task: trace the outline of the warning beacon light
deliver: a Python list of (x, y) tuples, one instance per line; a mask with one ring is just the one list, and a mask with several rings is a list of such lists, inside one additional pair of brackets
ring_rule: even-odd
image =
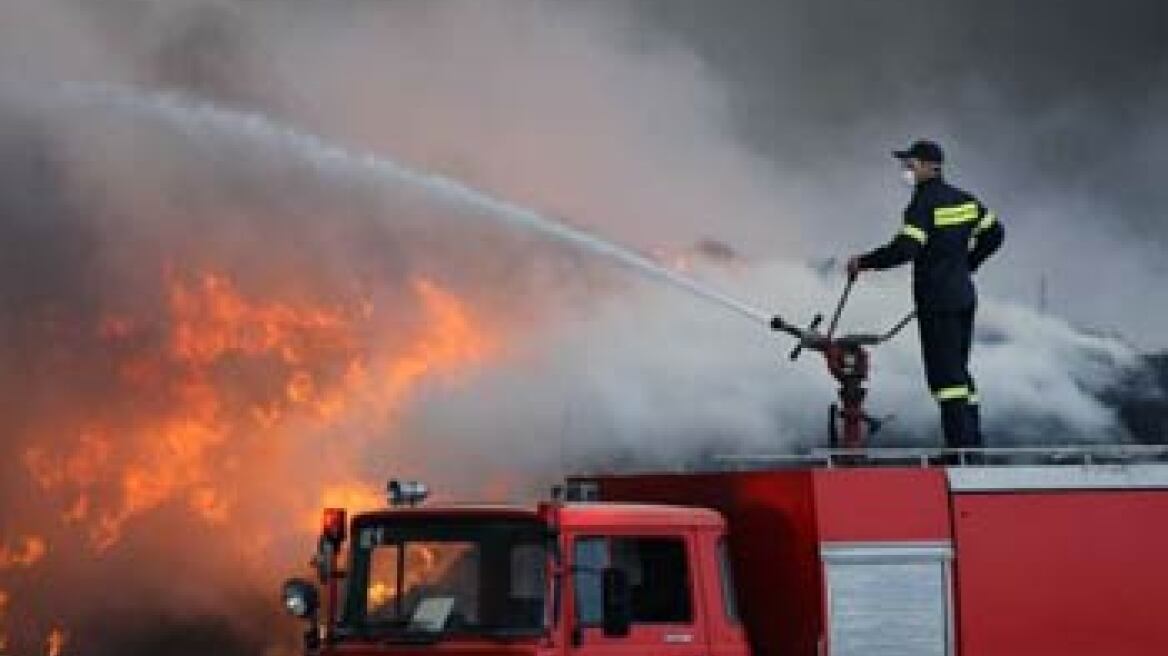
[(423, 483), (416, 481), (406, 481), (390, 480), (387, 486), (388, 503), (394, 507), (408, 506), (413, 507), (425, 501), (429, 494), (428, 487)]
[(342, 508), (326, 508), (323, 513), (322, 522), (322, 536), (333, 544), (338, 545), (346, 540), (346, 533), (347, 521), (346, 510)]

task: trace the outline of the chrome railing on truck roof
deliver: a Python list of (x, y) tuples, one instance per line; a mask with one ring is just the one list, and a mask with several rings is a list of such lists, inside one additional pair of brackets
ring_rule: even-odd
[(1095, 445), (1067, 446), (1004, 447), (964, 449), (936, 448), (872, 448), (850, 449), (815, 449), (801, 453), (753, 453), (716, 455), (714, 459), (720, 469), (747, 470), (765, 468), (797, 468), (818, 467), (831, 468), (884, 466), (959, 467), (1062, 465), (1076, 466), (1168, 463), (1168, 445), (1099, 444)]

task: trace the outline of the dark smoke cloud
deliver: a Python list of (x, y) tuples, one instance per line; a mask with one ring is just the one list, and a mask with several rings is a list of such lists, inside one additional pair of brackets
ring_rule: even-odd
[[(732, 84), (744, 135), (773, 154), (812, 163), (830, 158), (832, 148), (847, 143), (863, 144), (862, 138), (873, 123), (888, 123), (892, 129), (926, 127), (929, 115), (957, 125), (963, 142), (982, 143), (973, 136), (986, 137), (994, 149), (1027, 157), (1003, 163), (1026, 178), (1041, 177), (1060, 190), (1081, 183), (1083, 170), (1127, 158), (1133, 179), (1098, 178), (1090, 190), (1138, 212), (1150, 198), (1160, 198), (1154, 167), (1139, 138), (1158, 125), (1167, 101), (1162, 92), (1168, 79), (1168, 9), (1155, 1), (1015, 3), (1001, 0), (936, 3), (927, 0), (847, 1), (841, 3), (737, 1), (731, 7), (692, 0), (640, 2), (646, 23), (670, 28), (685, 36)], [(1076, 108), (1082, 120), (1042, 130), (1052, 114)], [(994, 99), (999, 111), (988, 114), (980, 95)]]
[[(998, 272), (987, 275), (986, 288), (993, 293), (1035, 305), (1045, 277), (1048, 307), (1091, 329), (1121, 332), (1143, 347), (1164, 347), (1165, 313), (1136, 311), (1151, 298), (1161, 298), (1168, 238), (1168, 195), (1162, 181), (1168, 158), (1168, 7), (1152, 0), (1041, 2), (896, 0), (891, 2), (839, 2), (740, 0), (730, 3), (651, 0), (636, 4), (648, 31), (664, 26), (690, 43), (731, 88), (737, 129), (742, 140), (796, 175), (806, 171), (807, 202), (821, 213), (811, 247), (831, 254), (868, 245), (894, 219), (897, 203), (877, 186), (888, 148), (916, 136), (933, 136), (950, 146), (957, 179), (998, 208), (1018, 236)], [(1085, 277), (1082, 257), (1097, 263)]]

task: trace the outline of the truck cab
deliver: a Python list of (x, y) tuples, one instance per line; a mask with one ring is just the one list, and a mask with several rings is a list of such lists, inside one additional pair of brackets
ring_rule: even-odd
[(726, 541), (726, 524), (719, 512), (701, 508), (631, 503), (551, 502), (535, 506), (431, 506), (407, 503), (356, 515), (350, 523), (341, 509), (328, 509), (314, 562), (319, 587), (303, 579), (290, 579), (283, 588), (286, 609), (307, 621), (305, 652), (314, 655), (381, 655), (447, 654), (560, 656), (614, 656), (640, 654), (660, 656), (747, 656), (746, 637), (737, 612)]

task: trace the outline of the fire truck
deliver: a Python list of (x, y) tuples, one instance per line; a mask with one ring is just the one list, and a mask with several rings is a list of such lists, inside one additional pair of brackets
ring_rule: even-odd
[(925, 450), (820, 451), (803, 456), (723, 458), (704, 471), (577, 475), (536, 506), (427, 505), (422, 484), (392, 482), (386, 508), (348, 518), (344, 509), (327, 509), (315, 558), (315, 580), (292, 579), (284, 584), (283, 603), (290, 612), (306, 621), (305, 650), (310, 655), (651, 656), (1162, 656), (1168, 652), (1168, 453), (1160, 448), (1117, 448), (981, 450), (974, 465), (961, 463), (967, 454)]

